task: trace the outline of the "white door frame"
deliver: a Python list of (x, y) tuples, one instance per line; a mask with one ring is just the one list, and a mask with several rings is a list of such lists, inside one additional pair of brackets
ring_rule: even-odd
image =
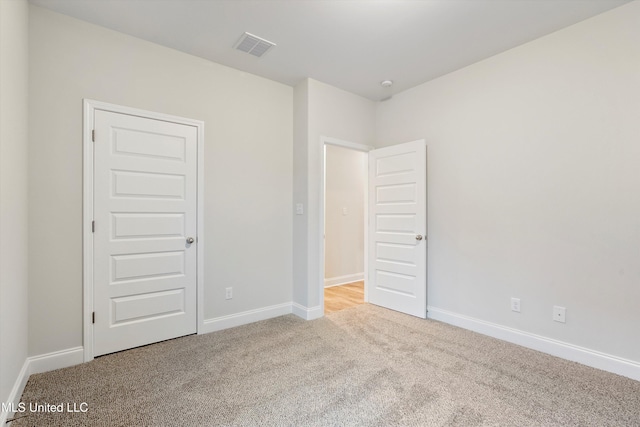
[(204, 273), (204, 137), (204, 122), (196, 120), (127, 107), (84, 98), (83, 103), (83, 346), (85, 363), (94, 359), (94, 339), (92, 317), (94, 306), (93, 256), (94, 258), (92, 224), (94, 216), (94, 151), (92, 137), (92, 132), (94, 128), (94, 111), (99, 110), (148, 118), (197, 127), (197, 193), (196, 224), (197, 228), (196, 283), (197, 334), (202, 333), (204, 324), (203, 295)]
[[(324, 315), (324, 294), (325, 250), (325, 184), (326, 178), (325, 159), (326, 145), (332, 145), (367, 153), (375, 148), (374, 147), (342, 140), (330, 137), (320, 136), (320, 175), (321, 173), (320, 186), (319, 221), (319, 246), (320, 266), (319, 271), (318, 284), (320, 291), (320, 306)], [(365, 181), (365, 189), (364, 202), (365, 206), (364, 213), (364, 296), (364, 301), (368, 302), (368, 222), (368, 178)]]

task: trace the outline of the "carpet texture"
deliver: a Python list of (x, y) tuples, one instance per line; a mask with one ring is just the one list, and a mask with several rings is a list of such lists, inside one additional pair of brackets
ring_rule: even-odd
[(306, 321), (290, 315), (206, 335), (185, 337), (98, 358), (90, 363), (31, 376), (22, 397), (24, 403), (87, 403), (87, 413), (24, 413), (12, 426), (438, 426), (466, 426), (489, 425), (514, 426), (640, 426), (640, 382), (580, 365), (435, 321), (423, 320), (366, 304), (311, 321)]

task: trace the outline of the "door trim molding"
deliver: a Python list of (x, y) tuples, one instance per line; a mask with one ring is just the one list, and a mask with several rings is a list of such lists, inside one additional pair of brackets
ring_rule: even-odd
[[(325, 161), (326, 145), (332, 145), (366, 153), (374, 149), (374, 147), (366, 145), (325, 136), (321, 136), (319, 147), (320, 152), (319, 159), (320, 157), (319, 208), (319, 232), (318, 236), (319, 248), (319, 263), (317, 283), (317, 289), (319, 289), (319, 303), (320, 315), (315, 315), (321, 318), (324, 314), (324, 297), (325, 279), (324, 275), (325, 267), (325, 241), (324, 237), (325, 231), (325, 182), (326, 178)], [(368, 180), (365, 180), (365, 188), (364, 203), (365, 205), (364, 214), (364, 301), (368, 302), (368, 215)], [(318, 310), (315, 306), (312, 310)]]
[(94, 359), (94, 338), (92, 320), (94, 291), (93, 274), (93, 240), (92, 223), (94, 216), (93, 204), (94, 194), (94, 153), (92, 137), (92, 131), (94, 127), (94, 112), (98, 110), (131, 115), (196, 127), (197, 131), (197, 178), (196, 225), (197, 229), (196, 282), (196, 304), (197, 334), (203, 333), (204, 329), (204, 192), (204, 121), (197, 120), (128, 107), (103, 102), (90, 99), (83, 99), (83, 221), (82, 225), (83, 235), (83, 347), (84, 351), (83, 360), (87, 362)]

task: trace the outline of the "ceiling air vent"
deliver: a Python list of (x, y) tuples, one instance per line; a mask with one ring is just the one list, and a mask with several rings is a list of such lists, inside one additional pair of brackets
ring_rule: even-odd
[(235, 46), (235, 49), (248, 53), (257, 57), (261, 57), (273, 47), (277, 44), (261, 38), (247, 32), (245, 32)]

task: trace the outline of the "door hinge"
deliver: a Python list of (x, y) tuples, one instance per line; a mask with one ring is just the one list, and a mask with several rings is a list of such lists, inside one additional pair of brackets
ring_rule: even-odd
[(95, 130), (96, 129), (92, 130), (91, 135), (92, 141), (95, 142)]
[(92, 312), (92, 324), (95, 324), (95, 312)]
[(91, 226), (92, 230), (92, 233), (95, 232), (95, 221), (92, 221), (92, 228)]

